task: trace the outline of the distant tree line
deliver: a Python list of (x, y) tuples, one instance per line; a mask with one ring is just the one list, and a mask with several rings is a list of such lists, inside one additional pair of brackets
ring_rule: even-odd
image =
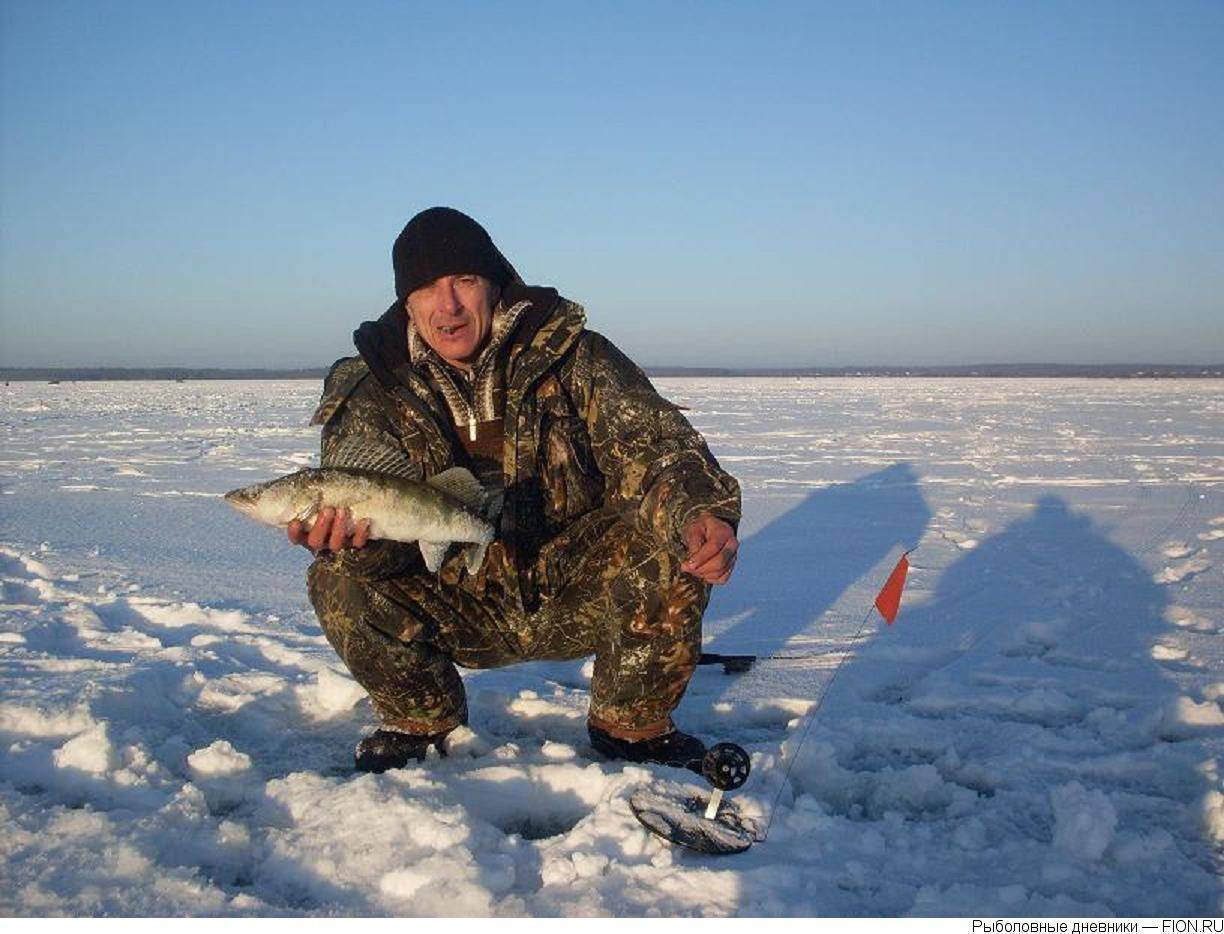
[[(952, 377), (1067, 378), (1224, 378), (1224, 364), (1202, 365), (1166, 364), (978, 364), (949, 366), (861, 366), (782, 368), (731, 368), (658, 366), (645, 368), (649, 376), (662, 377)], [(0, 367), (0, 379), (6, 381), (49, 381), (146, 380), (175, 381), (198, 380), (285, 380), (302, 379), (321, 380), (326, 374), (326, 368), (274, 369), (178, 368), (163, 367), (141, 368), (110, 368)]]
[(926, 366), (856, 366), (789, 368), (734, 368), (646, 367), (650, 376), (671, 377), (696, 376), (755, 377), (976, 377), (1150, 378), (1224, 378), (1224, 364), (1196, 365), (1172, 364), (1056, 364), (1023, 363)]
[(286, 370), (258, 369), (188, 368), (153, 367), (149, 368), (118, 368), (104, 367), (82, 368), (22, 367), (18, 368), (0, 368), (0, 379), (8, 381), (86, 381), (109, 380), (123, 381), (230, 380), (266, 380), (321, 379), (327, 374), (327, 368), (306, 368)]

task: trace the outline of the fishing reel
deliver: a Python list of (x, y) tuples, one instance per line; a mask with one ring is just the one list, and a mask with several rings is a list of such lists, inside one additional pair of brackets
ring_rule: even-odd
[(755, 826), (744, 820), (734, 808), (722, 806), (724, 793), (745, 785), (751, 770), (751, 761), (746, 751), (735, 743), (721, 742), (710, 748), (701, 761), (701, 773), (714, 789), (709, 797), (678, 794), (679, 788), (643, 789), (630, 798), (630, 808), (639, 821), (651, 832), (674, 844), (709, 855), (740, 853), (749, 848), (755, 840)]
[(702, 775), (716, 790), (725, 791), (737, 789), (747, 781), (751, 770), (751, 761), (746, 751), (738, 745), (730, 742), (721, 742), (709, 748), (702, 761)]

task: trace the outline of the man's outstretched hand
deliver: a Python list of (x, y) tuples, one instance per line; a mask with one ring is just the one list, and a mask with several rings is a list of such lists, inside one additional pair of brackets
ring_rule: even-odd
[(735, 564), (739, 544), (731, 525), (709, 513), (702, 513), (689, 524), (683, 533), (683, 540), (688, 551), (688, 556), (680, 569), (710, 584), (724, 584), (729, 580)]
[(353, 525), (348, 509), (337, 510), (330, 507), (323, 509), (309, 527), (300, 520), (291, 521), (287, 528), (288, 537), (291, 544), (301, 545), (316, 553), (323, 549), (338, 551), (346, 547), (363, 548), (369, 540), (370, 525), (368, 519), (364, 519)]

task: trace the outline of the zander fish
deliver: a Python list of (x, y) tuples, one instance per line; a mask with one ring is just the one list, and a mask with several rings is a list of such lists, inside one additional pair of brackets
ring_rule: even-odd
[(418, 543), (427, 568), (436, 573), (451, 543), (471, 543), (466, 552), (466, 567), (474, 574), (483, 562), (486, 546), (494, 539), (494, 527), (477, 514), (485, 496), (480, 481), (464, 468), (456, 466), (422, 482), (385, 473), (339, 468), (308, 468), (274, 480), (231, 491), (223, 495), (226, 502), (245, 515), (268, 525), (284, 527), (294, 520), (307, 521), (325, 508), (348, 509), (354, 523), (369, 519), (371, 538)]

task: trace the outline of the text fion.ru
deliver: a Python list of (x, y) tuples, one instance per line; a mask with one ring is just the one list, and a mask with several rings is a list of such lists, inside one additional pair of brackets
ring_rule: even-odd
[(1000, 919), (991, 921), (973, 920), (972, 932), (986, 934), (1138, 934), (1142, 931), (1158, 931), (1162, 934), (1224, 934), (1224, 918), (1162, 919), (1159, 924), (1153, 923), (1142, 924), (1136, 921), (1005, 921)]

